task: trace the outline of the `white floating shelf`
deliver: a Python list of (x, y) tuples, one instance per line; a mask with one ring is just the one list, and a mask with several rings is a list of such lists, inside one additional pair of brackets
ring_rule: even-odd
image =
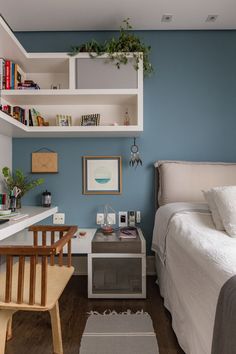
[(4, 135), (16, 138), (54, 138), (93, 137), (123, 137), (138, 136), (142, 132), (142, 128), (138, 127), (137, 125), (123, 126), (76, 126), (62, 127), (58, 126), (38, 127), (29, 127), (19, 122), (10, 116), (0, 111), (0, 133)]
[(42, 89), (38, 90), (1, 90), (1, 98), (5, 100), (11, 105), (76, 105), (81, 104), (97, 105), (102, 104), (116, 105), (131, 103), (135, 104), (138, 93), (138, 89), (73, 89), (75, 90), (69, 89), (51, 90), (49, 89)]
[[(81, 53), (72, 57), (65, 53), (30, 53), (25, 50), (1, 16), (0, 17), (0, 58), (8, 59), (19, 65), (25, 73), (25, 79), (37, 82), (41, 88), (40, 90), (0, 90), (0, 103), (4, 105), (19, 106), (25, 109), (34, 108), (38, 111), (52, 124), (47, 127), (26, 126), (0, 110), (0, 134), (18, 138), (41, 138), (48, 137), (52, 138), (87, 137), (129, 137), (138, 136), (143, 130), (143, 68), (141, 60), (138, 71), (134, 71), (117, 70), (113, 64), (106, 64), (108, 54), (104, 54), (97, 62), (87, 53)], [(101, 126), (79, 126), (82, 115), (94, 114), (98, 112), (101, 116)], [(53, 126), (56, 122), (56, 117), (59, 113), (63, 115), (72, 115), (74, 126), (66, 127)], [(122, 126), (124, 113), (128, 110), (132, 126)], [(60, 85), (61, 89), (55, 90), (48, 89), (54, 85)], [(131, 60), (127, 65), (133, 70), (133, 64)], [(116, 123), (121, 125), (112, 125)]]

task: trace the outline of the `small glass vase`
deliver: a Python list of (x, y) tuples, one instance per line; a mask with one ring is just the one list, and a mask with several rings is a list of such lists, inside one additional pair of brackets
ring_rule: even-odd
[(21, 207), (21, 197), (17, 197), (16, 200), (16, 209), (20, 209)]

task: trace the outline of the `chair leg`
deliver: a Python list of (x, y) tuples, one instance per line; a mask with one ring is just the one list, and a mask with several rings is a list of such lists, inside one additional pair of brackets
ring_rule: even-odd
[(6, 339), (8, 341), (13, 337), (12, 324), (12, 315), (8, 322), (7, 328), (7, 332)]
[(54, 307), (49, 311), (50, 313), (52, 329), (53, 343), (54, 354), (63, 354), (62, 340), (61, 329), (60, 317), (59, 310), (59, 306), (58, 301), (57, 301)]
[(13, 314), (16, 311), (10, 310), (2, 310), (1, 308), (0, 313), (0, 354), (4, 354), (5, 352), (5, 346), (7, 335), (8, 324), (11, 319)]

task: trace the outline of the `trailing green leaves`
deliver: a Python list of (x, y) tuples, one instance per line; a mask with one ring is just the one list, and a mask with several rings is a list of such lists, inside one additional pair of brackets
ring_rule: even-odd
[(73, 46), (72, 51), (68, 54), (71, 56), (84, 52), (88, 52), (92, 58), (100, 56), (104, 54), (108, 54), (108, 60), (114, 63), (114, 64), (120, 70), (121, 65), (125, 65), (128, 63), (130, 55), (135, 60), (133, 65), (135, 70), (139, 70), (140, 60), (143, 60), (143, 67), (144, 75), (150, 75), (153, 71), (153, 67), (150, 61), (150, 55), (151, 47), (144, 44), (134, 33), (130, 32), (132, 29), (128, 18), (123, 21), (123, 24), (120, 28), (119, 35), (117, 38), (113, 37), (103, 43), (100, 43), (95, 40), (94, 39), (90, 41), (79, 46)]

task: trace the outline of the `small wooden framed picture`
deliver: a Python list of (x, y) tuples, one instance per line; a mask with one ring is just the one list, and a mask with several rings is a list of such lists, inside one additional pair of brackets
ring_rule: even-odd
[(33, 152), (32, 155), (32, 167), (31, 172), (34, 173), (58, 173), (58, 154), (55, 152)]
[(83, 194), (121, 194), (122, 190), (122, 160), (121, 156), (83, 156)]
[(57, 114), (56, 119), (57, 126), (64, 126), (62, 127), (68, 126), (72, 126), (72, 117), (67, 115), (58, 115)]

